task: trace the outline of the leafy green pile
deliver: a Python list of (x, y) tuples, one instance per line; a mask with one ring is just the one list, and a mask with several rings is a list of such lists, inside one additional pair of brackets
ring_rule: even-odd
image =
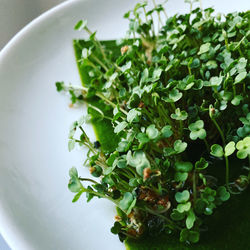
[[(89, 202), (93, 197), (110, 199), (117, 207), (116, 221), (111, 229), (112, 233), (117, 234), (122, 241), (128, 237), (137, 238), (145, 234), (156, 235), (163, 233), (169, 234), (179, 232), (181, 242), (199, 242), (200, 232), (204, 230), (206, 217), (212, 215), (217, 207), (229, 200), (231, 196), (243, 192), (250, 183), (250, 120), (249, 103), (250, 99), (249, 48), (249, 22), (250, 12), (213, 15), (214, 9), (210, 8), (205, 9), (197, 8), (192, 10), (193, 1), (185, 1), (190, 3), (191, 13), (168, 18), (163, 5), (154, 5), (153, 9), (147, 10), (147, 2), (139, 3), (123, 16), (129, 20), (129, 29), (125, 38), (117, 41), (114, 49), (109, 49), (96, 39), (96, 32), (89, 31), (86, 21), (80, 20), (74, 28), (78, 30), (85, 30), (90, 36), (88, 41), (75, 41), (75, 46), (82, 52), (78, 62), (80, 70), (84, 68), (84, 86), (65, 85), (62, 81), (56, 83), (57, 91), (66, 91), (70, 93), (72, 103), (88, 101), (88, 115), (74, 122), (70, 130), (68, 147), (70, 151), (77, 145), (89, 147), (85, 165), (97, 180), (80, 177), (75, 167), (70, 170), (69, 189), (75, 193), (74, 202), (85, 192)], [(83, 124), (91, 121), (112, 131), (107, 133), (103, 130), (102, 139), (92, 143), (83, 129)], [(154, 15), (158, 20), (158, 33), (154, 21)], [(237, 161), (233, 168), (229, 166), (232, 161)], [(223, 170), (217, 163), (224, 164)], [(82, 182), (89, 182), (88, 187)]]

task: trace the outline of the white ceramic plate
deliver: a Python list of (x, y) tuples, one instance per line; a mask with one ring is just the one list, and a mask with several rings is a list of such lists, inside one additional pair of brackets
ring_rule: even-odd
[[(122, 19), (122, 15), (135, 4), (135, 0), (77, 0), (64, 3), (44, 14), (24, 28), (20, 33), (13, 38), (0, 54), (0, 230), (12, 249), (29, 250), (58, 250), (76, 250), (80, 249), (89, 250), (114, 250), (125, 249), (118, 239), (110, 233), (110, 228), (113, 222), (114, 208), (111, 203), (101, 200), (95, 199), (88, 205), (83, 198), (76, 204), (71, 203), (73, 195), (67, 190), (68, 176), (68, 170), (72, 165), (82, 169), (81, 175), (86, 175), (87, 171), (82, 166), (84, 155), (80, 149), (69, 154), (67, 150), (67, 137), (69, 125), (85, 110), (68, 108), (68, 98), (57, 93), (54, 85), (55, 81), (62, 80), (76, 84), (80, 83), (73, 52), (72, 43), (73, 38), (85, 37), (84, 33), (80, 34), (72, 29), (79, 19), (86, 18), (92, 30), (98, 30), (98, 37), (102, 39), (120, 38), (124, 34), (127, 28), (127, 22)], [(226, 5), (221, 1), (203, 1), (204, 7), (214, 5), (218, 11), (225, 12), (249, 9), (249, 4), (247, 0), (227, 1)], [(188, 6), (184, 4), (182, 0), (169, 0), (167, 11), (171, 14), (188, 10)], [(95, 139), (91, 128), (87, 128), (93, 139)]]

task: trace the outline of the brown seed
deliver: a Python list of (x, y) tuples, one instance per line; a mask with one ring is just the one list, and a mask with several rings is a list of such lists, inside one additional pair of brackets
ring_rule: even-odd
[(69, 105), (69, 108), (73, 108), (74, 106), (73, 102), (72, 104), (71, 102)]
[(215, 108), (211, 108), (211, 113), (214, 114), (215, 114)]
[(143, 171), (143, 176), (144, 180), (146, 180), (150, 177), (151, 173), (151, 169), (149, 168), (145, 168)]
[(143, 108), (144, 107), (144, 103), (142, 102), (140, 102), (138, 106), (139, 108)]
[(115, 221), (120, 222), (122, 220), (120, 216), (116, 215), (115, 217)]
[(128, 51), (129, 47), (126, 45), (121, 48), (121, 53), (122, 55)]
[(137, 233), (135, 229), (131, 228), (129, 228), (127, 232), (129, 235), (136, 237), (137, 235)]
[(93, 167), (90, 167), (89, 170), (91, 174), (97, 170)]

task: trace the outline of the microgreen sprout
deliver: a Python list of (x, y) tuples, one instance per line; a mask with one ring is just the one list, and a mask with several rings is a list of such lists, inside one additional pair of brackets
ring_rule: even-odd
[[(221, 14), (213, 14), (214, 8), (203, 9), (200, 1), (200, 8), (193, 9), (197, 0), (185, 0), (190, 6), (190, 13), (168, 17), (164, 5), (153, 2), (153, 8), (148, 7), (147, 2), (137, 3), (134, 9), (123, 15), (129, 21), (129, 28), (125, 38), (115, 41), (99, 41), (96, 37), (96, 32), (91, 31), (86, 20), (80, 20), (75, 26), (75, 30), (89, 34), (89, 40), (74, 40), (77, 63), (84, 86), (67, 85), (63, 82), (56, 82), (57, 91), (69, 93), (71, 106), (87, 102), (87, 114), (72, 124), (68, 138), (68, 149), (87, 147), (87, 155), (84, 165), (89, 171), (93, 178), (81, 178), (75, 168), (71, 168), (69, 174), (70, 178), (68, 189), (75, 194), (74, 203), (85, 193), (88, 202), (95, 197), (107, 199), (117, 206), (117, 213), (111, 232), (119, 236), (121, 241), (130, 238), (138, 239), (144, 234), (155, 235), (168, 232), (179, 233), (180, 242), (195, 243), (199, 242), (202, 227), (206, 222), (205, 216), (212, 216), (219, 206), (228, 201), (234, 194), (244, 192), (250, 183), (250, 123), (249, 100), (250, 96), (249, 49), (249, 13), (230, 13), (221, 18)], [(98, 141), (92, 141), (85, 131), (85, 124), (90, 122), (95, 126)], [(222, 179), (218, 162), (225, 165), (225, 175)]]

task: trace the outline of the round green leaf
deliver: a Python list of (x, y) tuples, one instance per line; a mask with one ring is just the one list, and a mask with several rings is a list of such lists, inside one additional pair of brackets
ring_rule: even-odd
[(224, 150), (225, 152), (225, 156), (228, 156), (234, 153), (235, 149), (235, 142), (232, 141), (230, 142), (226, 145)]
[(184, 213), (180, 213), (177, 209), (173, 209), (172, 213), (170, 215), (171, 219), (176, 220), (174, 221), (179, 221), (184, 219), (185, 218), (185, 214)]
[(118, 159), (117, 166), (119, 168), (126, 168), (127, 164), (126, 160), (124, 159), (120, 159), (119, 161)]
[(224, 186), (220, 186), (217, 190), (217, 195), (220, 200), (224, 202), (225, 201), (226, 201), (230, 198), (230, 194), (226, 189)]
[(117, 125), (114, 130), (114, 132), (118, 134), (119, 133), (125, 129), (128, 125), (128, 123), (124, 121), (123, 121)]
[(235, 84), (239, 83), (240, 82), (244, 79), (246, 78), (247, 74), (247, 73), (248, 72), (244, 71), (240, 73), (236, 76), (235, 80)]
[(158, 128), (157, 130), (154, 124), (150, 125), (148, 128), (147, 126), (146, 133), (149, 139), (154, 139), (158, 137), (159, 133)]
[(206, 43), (201, 45), (199, 50), (198, 55), (208, 52), (210, 50), (211, 44), (210, 43)]
[(240, 159), (245, 159), (249, 154), (250, 156), (250, 137), (245, 137), (244, 139), (239, 141), (236, 145), (236, 147), (239, 151), (237, 153), (237, 157)]
[(210, 82), (210, 86), (220, 86), (222, 82), (223, 78), (221, 75), (220, 77), (214, 76), (216, 77), (211, 77)]
[(68, 143), (68, 149), (70, 153), (74, 148), (75, 146), (75, 140), (69, 140)]
[(126, 211), (127, 210), (128, 210), (134, 199), (134, 197), (130, 192), (126, 192), (123, 197), (123, 199), (119, 202), (119, 206), (121, 209)]
[(208, 167), (209, 164), (208, 163), (202, 156), (200, 159), (200, 160), (195, 163), (195, 169), (200, 170), (202, 170)]
[(181, 192), (177, 192), (175, 195), (175, 198), (178, 203), (184, 203), (188, 201), (190, 197), (190, 194), (188, 190), (185, 190)]
[(176, 171), (183, 172), (190, 172), (192, 170), (193, 166), (191, 162), (175, 162), (175, 167)]
[(194, 208), (195, 208), (195, 212), (199, 214), (203, 214), (207, 206), (207, 202), (203, 199), (200, 198), (196, 200)]
[(118, 234), (121, 230), (121, 224), (120, 223), (116, 221), (114, 224), (115, 225), (111, 228), (111, 232), (114, 234)]
[(199, 232), (195, 231), (190, 231), (189, 233), (188, 240), (192, 243), (197, 243), (199, 240), (200, 235)]
[(149, 137), (144, 133), (140, 133), (139, 134), (138, 133), (136, 137), (142, 145), (143, 144), (144, 144), (150, 141)]
[(216, 157), (222, 157), (224, 154), (223, 149), (220, 145), (216, 144), (215, 144), (211, 146), (211, 150), (210, 154)]
[(81, 191), (82, 189), (82, 185), (78, 177), (78, 174), (76, 168), (71, 168), (69, 172), (70, 177), (71, 177), (68, 184), (68, 187), (71, 192), (77, 193)]
[(182, 140), (176, 140), (174, 143), (174, 149), (177, 153), (181, 153), (181, 152), (185, 151), (186, 147), (187, 147), (187, 143), (185, 142), (180, 141)]
[(181, 182), (185, 181), (188, 177), (188, 173), (184, 172), (185, 173), (181, 172), (176, 172), (174, 177), (175, 181), (180, 182)]
[(119, 152), (126, 152), (129, 148), (129, 142), (127, 141), (121, 141), (121, 143), (120, 141), (116, 150)]
[(102, 174), (102, 168), (100, 166), (96, 165), (93, 167), (91, 168), (94, 168), (93, 172), (91, 174), (95, 177), (100, 177)]
[(141, 112), (135, 109), (132, 109), (128, 112), (127, 117), (127, 121), (130, 123), (134, 122), (138, 122), (139, 121), (139, 117), (141, 114)]
[(127, 155), (127, 164), (131, 166), (136, 168), (137, 173), (141, 176), (143, 176), (143, 170), (146, 168), (150, 168), (150, 164), (146, 157), (145, 153), (143, 151), (139, 150), (139, 151), (134, 152), (133, 156), (130, 150)]
[(186, 225), (187, 229), (191, 229), (193, 226), (196, 219), (195, 215), (192, 209), (190, 209), (188, 213), (188, 215), (186, 219)]
[(182, 204), (183, 203), (179, 204), (178, 204), (177, 208), (178, 212), (182, 213), (187, 212), (190, 210), (191, 206), (191, 202), (189, 202)]
[(164, 138), (168, 138), (172, 136), (173, 132), (171, 129), (171, 126), (169, 125), (165, 126), (164, 126), (161, 131), (161, 133)]
[(239, 95), (237, 95), (232, 99), (231, 103), (235, 106), (238, 106), (243, 99), (244, 99), (243, 96)]

